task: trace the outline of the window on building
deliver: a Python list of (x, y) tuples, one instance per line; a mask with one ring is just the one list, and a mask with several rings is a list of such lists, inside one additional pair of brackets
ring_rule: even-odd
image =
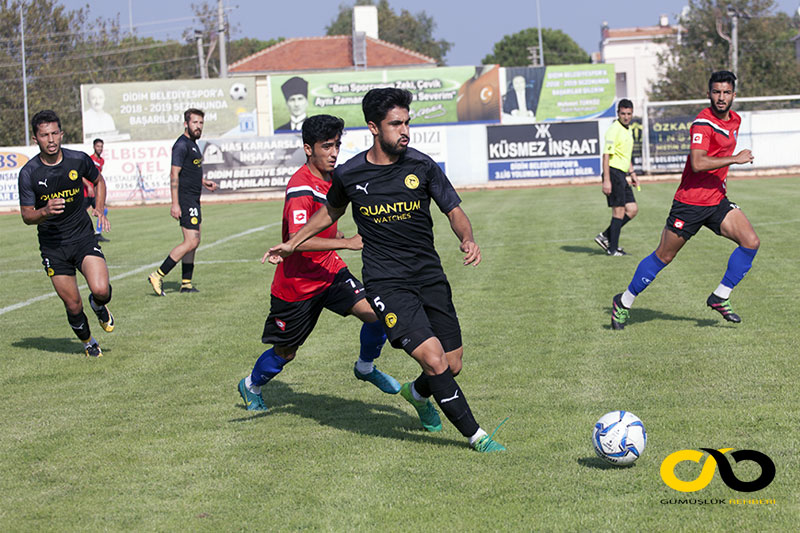
[(625, 72), (616, 72), (616, 95), (617, 99), (626, 98), (628, 97), (627, 82), (627, 76)]

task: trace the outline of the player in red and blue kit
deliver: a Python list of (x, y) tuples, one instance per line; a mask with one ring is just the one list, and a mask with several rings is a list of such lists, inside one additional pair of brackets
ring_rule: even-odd
[(626, 292), (615, 295), (612, 304), (612, 328), (619, 330), (624, 328), (629, 317), (629, 310), (636, 296), (646, 288), (663, 268), (672, 261), (684, 244), (704, 226), (739, 244), (730, 256), (726, 271), (719, 285), (707, 299), (707, 305), (719, 313), (729, 322), (739, 323), (742, 319), (732, 310), (729, 298), (732, 291), (750, 269), (760, 244), (759, 239), (748, 219), (737, 205), (726, 197), (726, 179), (730, 165), (752, 163), (753, 157), (751, 151), (746, 149), (734, 154), (741, 118), (730, 109), (735, 97), (735, 75), (727, 70), (711, 74), (708, 95), (711, 105), (700, 113), (690, 127), (691, 145), (683, 175), (657, 249), (640, 262)]
[[(364, 322), (360, 334), (361, 350), (354, 367), (356, 379), (372, 383), (385, 393), (397, 394), (401, 386), (393, 377), (378, 370), (372, 362), (379, 356), (386, 339), (383, 327), (367, 301), (363, 285), (348, 269), (344, 262), (335, 251), (341, 249), (360, 250), (363, 244), (359, 234), (346, 239), (334, 224), (306, 241), (290, 258), (278, 265), (272, 282), (270, 313), (265, 323), (261, 342), (274, 345), (260, 356), (250, 374), (239, 382), (238, 390), (248, 410), (267, 411), (260, 389), (279, 373), (295, 356), (298, 349), (312, 332), (323, 309), (328, 309), (342, 316), (354, 315)], [(328, 115), (317, 115), (304, 120), (302, 134), (307, 161), (292, 177), (287, 184), (282, 227), (282, 240), (287, 242), (307, 223), (312, 214), (325, 206), (333, 172), (339, 152), (344, 123), (341, 119)]]

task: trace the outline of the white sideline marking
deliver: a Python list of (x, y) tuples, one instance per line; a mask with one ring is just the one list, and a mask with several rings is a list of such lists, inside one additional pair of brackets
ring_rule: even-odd
[[(211, 243), (199, 246), (197, 251), (202, 251), (244, 236), (261, 231), (274, 226), (279, 225), (279, 222), (270, 224), (250, 229), (218, 240)], [(0, 308), (0, 315), (58, 295), (54, 291), (50, 293), (35, 297), (22, 302), (16, 303), (6, 307)], [(154, 268), (160, 265), (160, 261), (136, 268), (127, 272), (110, 277), (110, 281), (114, 281), (128, 277)], [(79, 290), (84, 290), (89, 287), (85, 284), (79, 286)], [(228, 261), (210, 261), (206, 263), (219, 263)], [(259, 259), (253, 258), (254, 261)]]

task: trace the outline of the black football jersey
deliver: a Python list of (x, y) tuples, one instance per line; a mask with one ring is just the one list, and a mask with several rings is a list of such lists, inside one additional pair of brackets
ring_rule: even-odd
[(335, 169), (327, 199), (331, 206), (341, 208), (352, 202), (353, 217), (364, 244), (362, 255), (364, 282), (394, 280), (405, 282), (426, 281), (444, 276), (439, 257), (434, 247), (433, 222), (430, 212), (431, 198), (445, 215), (459, 205), (461, 200), (441, 168), (429, 156), (410, 148), (392, 165), (375, 165), (367, 161), (365, 151)]
[(63, 213), (50, 217), (38, 224), (38, 234), (40, 246), (56, 247), (60, 245), (78, 241), (94, 233), (92, 221), (84, 207), (83, 177), (95, 184), (100, 174), (91, 158), (85, 153), (62, 148), (62, 160), (55, 166), (44, 165), (38, 154), (30, 159), (20, 171), (18, 181), (20, 206), (32, 206), (37, 209), (44, 207), (51, 198), (65, 198), (65, 208)]
[(185, 135), (181, 135), (173, 145), (172, 150), (171, 165), (181, 167), (179, 174), (178, 192), (180, 200), (196, 200), (200, 198), (202, 190), (202, 155), (197, 144)]

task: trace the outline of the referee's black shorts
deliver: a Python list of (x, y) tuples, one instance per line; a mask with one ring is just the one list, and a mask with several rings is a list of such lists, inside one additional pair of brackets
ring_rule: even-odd
[(437, 336), (446, 353), (462, 347), (461, 331), (455, 308), (452, 301), (452, 290), (445, 276), (438, 279), (417, 284), (403, 283), (394, 281), (371, 282), (367, 288), (367, 298), (384, 326), (389, 342), (397, 349), (403, 349), (409, 354), (427, 339)]
[(608, 207), (619, 207), (624, 206), (628, 203), (635, 203), (635, 199), (632, 188), (628, 183), (626, 177), (626, 173), (614, 167), (610, 167), (610, 179), (612, 188), (611, 192), (607, 197), (607, 203)]

